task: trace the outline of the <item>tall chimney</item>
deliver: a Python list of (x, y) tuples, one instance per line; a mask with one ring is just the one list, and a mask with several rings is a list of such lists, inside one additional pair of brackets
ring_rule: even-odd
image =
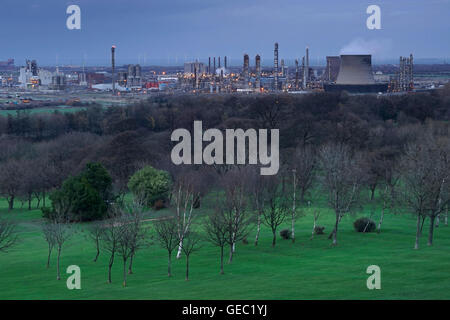
[(227, 56), (225, 56), (224, 59), (224, 68), (227, 69)]
[(219, 55), (218, 60), (218, 68), (221, 68), (221, 58)]
[(211, 74), (211, 57), (209, 57), (208, 64), (208, 74)]
[(278, 89), (278, 43), (275, 43), (274, 50), (274, 81), (275, 91), (279, 90)]
[(260, 86), (261, 70), (261, 61), (260, 56), (258, 53), (255, 58), (256, 70), (256, 76), (255, 87), (257, 91), (260, 91), (261, 85)]
[(296, 71), (295, 86), (296, 90), (298, 90), (299, 84), (299, 63), (298, 59), (295, 59), (295, 66), (296, 70), (295, 73)]
[(114, 96), (115, 94), (115, 51), (116, 47), (114, 44), (111, 48), (111, 54), (112, 72), (112, 90)]
[(248, 54), (244, 54), (244, 58), (243, 73), (243, 74), (245, 85), (246, 88), (248, 86), (249, 78), (249, 56)]

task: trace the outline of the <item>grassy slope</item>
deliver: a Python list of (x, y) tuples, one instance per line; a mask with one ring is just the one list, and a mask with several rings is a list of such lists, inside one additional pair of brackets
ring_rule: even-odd
[[(62, 281), (56, 281), (56, 266), (53, 258), (50, 270), (45, 268), (47, 247), (39, 226), (41, 219), (39, 210), (15, 209), (12, 213), (7, 213), (5, 201), (0, 201), (0, 215), (19, 218), (21, 242), (8, 253), (0, 253), (0, 299), (450, 299), (450, 228), (442, 225), (435, 231), (435, 245), (427, 248), (425, 236), (421, 240), (422, 249), (414, 251), (415, 221), (411, 216), (390, 214), (385, 217), (382, 234), (359, 234), (352, 229), (353, 216), (344, 217), (340, 225), (338, 247), (332, 248), (326, 235), (318, 236), (313, 240), (309, 240), (312, 224), (312, 215), (308, 214), (297, 221), (297, 243), (279, 239), (275, 248), (271, 248), (271, 233), (264, 227), (259, 247), (254, 247), (252, 243), (254, 232), (249, 236), (249, 245), (239, 244), (233, 263), (225, 266), (225, 275), (219, 275), (218, 249), (207, 243), (197, 252), (192, 254), (190, 282), (184, 280), (185, 259), (174, 260), (172, 279), (167, 277), (166, 252), (155, 245), (138, 253), (135, 262), (134, 274), (128, 277), (128, 287), (123, 288), (121, 284), (121, 261), (118, 256), (114, 267), (113, 284), (107, 284), (107, 255), (101, 255), (97, 263), (92, 262), (95, 251), (94, 246), (81, 232), (75, 235), (63, 250), (62, 259)], [(80, 265), (82, 274), (82, 290), (67, 290), (65, 281), (68, 275), (63, 272), (71, 264)], [(373, 263), (381, 267), (382, 290), (367, 290), (366, 285), (366, 268)], [(322, 215), (318, 224), (326, 225), (326, 231), (330, 232), (333, 224), (333, 214), (322, 207)], [(281, 227), (289, 227), (288, 221)], [(424, 233), (428, 231), (426, 223)], [(86, 226), (77, 226), (80, 230)]]

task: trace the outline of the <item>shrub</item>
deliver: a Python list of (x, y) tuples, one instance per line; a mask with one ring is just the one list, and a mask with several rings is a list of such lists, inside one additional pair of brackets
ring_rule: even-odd
[(89, 163), (83, 171), (77, 176), (67, 178), (59, 189), (53, 191), (49, 196), (52, 203), (52, 208), (42, 208), (43, 217), (51, 218), (56, 211), (60, 214), (64, 214), (68, 218), (78, 221), (89, 221), (101, 219), (105, 217), (108, 207), (108, 203), (113, 199), (111, 190), (112, 188), (112, 180), (105, 168), (101, 165), (96, 163)]
[(162, 170), (158, 170), (150, 166), (147, 166), (133, 174), (128, 183), (128, 186), (134, 196), (140, 198), (146, 206), (150, 207), (154, 206), (155, 202), (159, 200), (166, 200), (170, 189), (171, 183), (170, 177), (168, 172)]
[(289, 239), (291, 238), (291, 234), (290, 230), (286, 229), (284, 229), (280, 231), (280, 236), (284, 239)]
[(318, 235), (324, 234), (324, 231), (325, 227), (323, 226), (317, 226), (314, 228), (314, 232), (317, 236)]
[(366, 217), (363, 217), (358, 219), (353, 223), (354, 227), (357, 232), (371, 232), (375, 231), (376, 227), (376, 225), (374, 221)]

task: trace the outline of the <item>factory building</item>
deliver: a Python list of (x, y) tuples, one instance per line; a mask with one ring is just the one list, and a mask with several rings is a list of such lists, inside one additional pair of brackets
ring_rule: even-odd
[(126, 77), (126, 87), (131, 89), (135, 89), (142, 88), (141, 65), (140, 67), (139, 63), (138, 65), (129, 65), (128, 67), (128, 71)]

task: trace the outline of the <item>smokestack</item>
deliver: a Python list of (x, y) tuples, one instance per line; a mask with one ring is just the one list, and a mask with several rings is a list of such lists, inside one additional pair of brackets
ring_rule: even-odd
[(215, 76), (216, 68), (216, 57), (214, 57), (213, 60), (213, 73)]
[(218, 60), (218, 68), (221, 68), (221, 58), (219, 55)]
[(227, 69), (227, 56), (225, 56), (224, 59), (224, 68)]
[(274, 83), (275, 89), (277, 92), (278, 88), (278, 43), (275, 43), (274, 50)]
[(309, 81), (310, 76), (309, 73), (309, 47), (306, 47), (305, 65), (305, 88), (306, 88)]
[(295, 83), (295, 87), (297, 91), (299, 87), (299, 62), (297, 58), (295, 61), (296, 74)]
[(261, 62), (260, 55), (257, 54), (255, 58), (256, 70), (256, 74), (255, 87), (257, 91), (260, 91), (261, 85), (260, 86), (261, 68)]
[(243, 76), (245, 84), (245, 88), (246, 87), (248, 86), (249, 78), (249, 56), (248, 54), (244, 54), (244, 59), (243, 72)]
[(302, 88), (305, 89), (306, 87), (306, 79), (305, 62), (305, 58), (303, 55), (302, 60), (302, 74), (303, 72)]
[(111, 48), (111, 54), (112, 72), (112, 90), (114, 96), (115, 94), (115, 51), (116, 47), (114, 44)]
[(209, 57), (208, 64), (208, 74), (211, 74), (211, 57)]

